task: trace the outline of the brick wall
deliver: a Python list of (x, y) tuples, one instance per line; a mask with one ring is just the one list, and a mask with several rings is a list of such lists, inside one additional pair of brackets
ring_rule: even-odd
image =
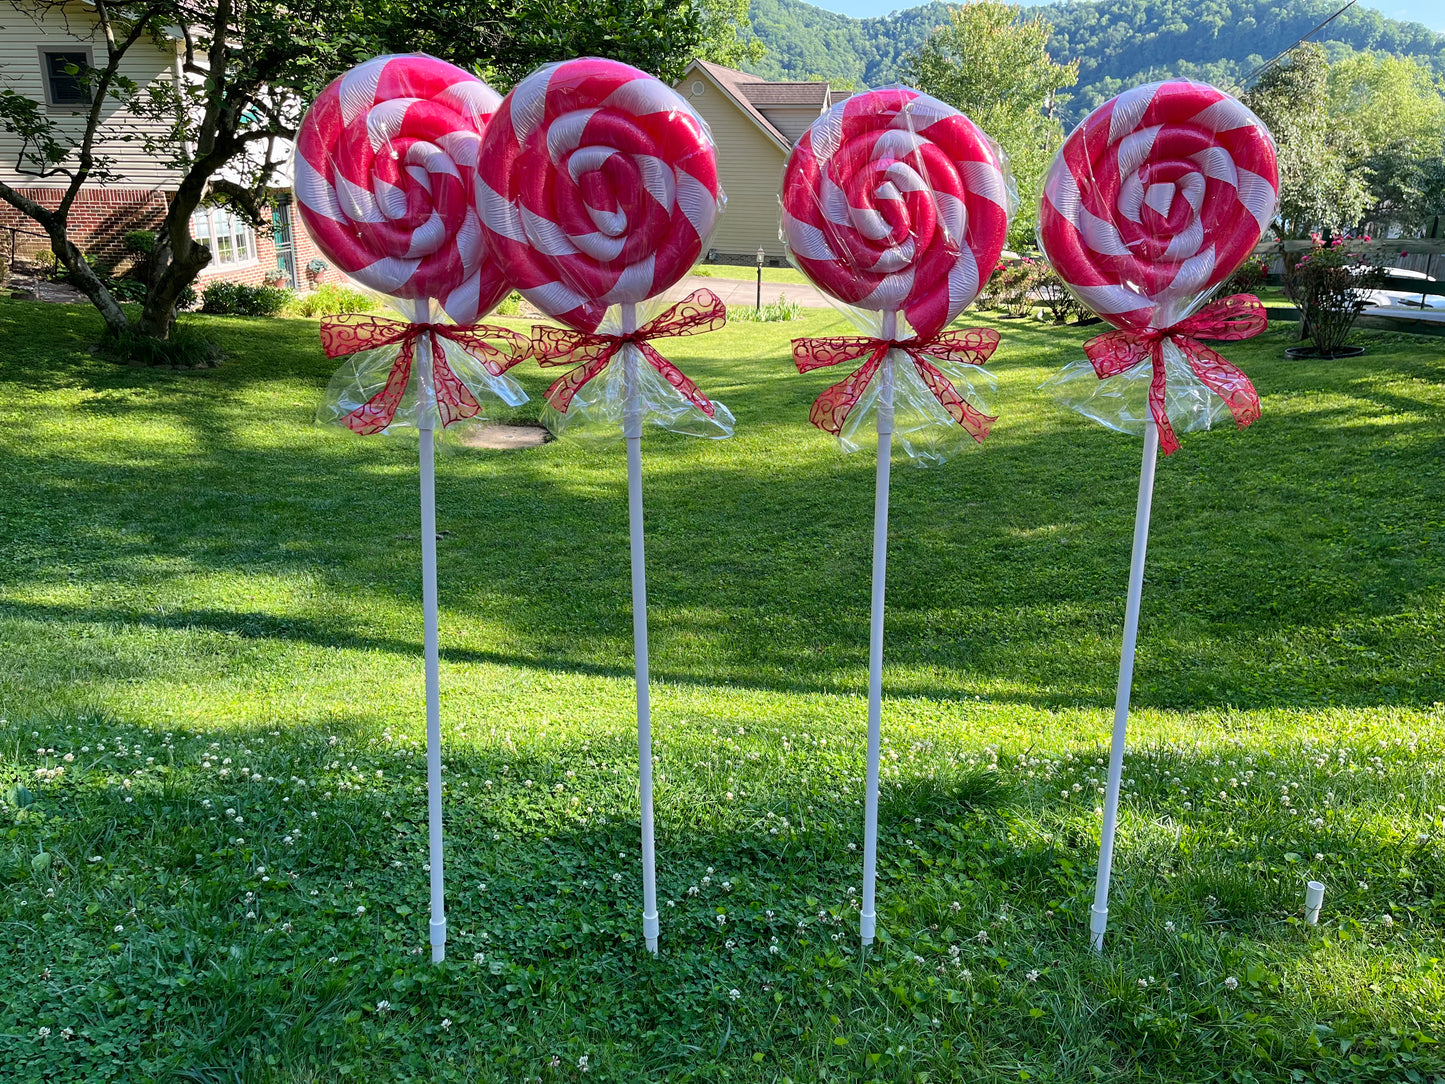
[[(196, 286), (203, 290), (208, 283), (221, 280), (259, 285), (278, 268), (278, 250), (275, 237), (269, 229), (262, 228), (255, 232), (256, 261), (234, 268), (213, 267), (203, 271)], [(330, 261), (317, 248), (301, 223), (292, 201), (291, 218), (297, 288), (304, 293), (320, 282), (339, 282), (341, 275), (330, 267)], [(309, 275), (305, 267), (313, 259), (320, 259), (329, 266), (319, 279)], [(266, 223), (271, 221), (272, 211), (268, 208), (264, 213)]]
[[(156, 230), (163, 221), (168, 205), (166, 196), (162, 191), (139, 188), (84, 188), (72, 205), (69, 218), (71, 240), (85, 253), (106, 264), (119, 263), (130, 258), (124, 247), (124, 234), (130, 231), (143, 229)], [(7, 204), (0, 204), (0, 228), (6, 231), (6, 245), (8, 249), (10, 227), (43, 235), (16, 234), (16, 253), (24, 260), (50, 248), (49, 242), (35, 222)], [(49, 209), (57, 207), (64, 194), (63, 188), (18, 188), (21, 194)]]
[[(126, 265), (134, 257), (124, 249), (124, 235), (131, 230), (157, 230), (163, 223), (169, 202), (166, 192), (137, 188), (107, 188), (89, 187), (82, 190), (70, 209), (70, 238), (83, 252), (106, 265)], [(224, 280), (258, 285), (277, 268), (277, 248), (273, 236), (265, 229), (255, 231), (256, 260), (240, 267), (228, 268), (213, 266), (202, 273), (196, 284), (199, 290), (212, 281)], [(292, 219), (298, 289), (306, 291), (319, 282), (339, 282), (342, 278), (310, 239), (293, 208)], [(0, 253), (9, 257), (10, 227), (29, 232), (15, 234), (16, 255), (23, 261), (49, 249), (49, 242), (37, 224), (7, 204), (0, 203)], [(61, 188), (19, 188), (20, 193), (48, 208), (56, 208), (65, 191)], [(329, 265), (318, 281), (307, 274), (306, 263), (319, 258)]]

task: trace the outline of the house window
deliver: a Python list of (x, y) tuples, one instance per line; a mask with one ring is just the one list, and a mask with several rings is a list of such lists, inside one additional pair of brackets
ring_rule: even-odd
[(85, 73), (91, 67), (89, 51), (41, 49), (41, 61), (44, 77), (47, 104), (52, 106), (71, 107), (89, 106), (92, 100), (90, 88), (84, 80)]
[(192, 235), (196, 241), (209, 247), (213, 257), (207, 269), (217, 269), (237, 266), (253, 262), (256, 258), (255, 234), (248, 224), (227, 210), (219, 207), (201, 207), (193, 213), (191, 221)]

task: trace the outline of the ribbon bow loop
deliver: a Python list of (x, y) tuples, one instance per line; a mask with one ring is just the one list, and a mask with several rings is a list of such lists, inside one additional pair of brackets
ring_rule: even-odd
[(604, 334), (551, 326), (535, 326), (532, 333), (531, 353), (542, 367), (576, 364), (548, 388), (544, 396), (559, 413), (565, 414), (577, 394), (585, 385), (604, 371), (624, 345), (632, 344), (652, 367), (691, 404), (709, 418), (715, 417), (716, 409), (692, 380), (649, 344), (651, 339), (699, 334), (719, 329), (726, 324), (726, 307), (717, 294), (700, 288), (630, 333)]
[(1237, 293), (1214, 301), (1189, 318), (1166, 329), (1116, 330), (1093, 337), (1084, 344), (1084, 351), (1100, 380), (1119, 375), (1148, 360), (1154, 367), (1147, 402), (1159, 434), (1159, 448), (1166, 457), (1181, 447), (1167, 415), (1167, 384), (1163, 345), (1167, 340), (1178, 349), (1201, 382), (1224, 401), (1241, 430), (1260, 418), (1260, 404), (1256, 390), (1242, 371), (1198, 339), (1237, 341), (1255, 336), (1267, 328), (1267, 314), (1257, 296)]
[[(482, 407), (466, 384), (457, 376), (447, 362), (441, 339), (450, 340), (477, 358), (490, 375), (499, 376), (525, 357), (525, 338), (508, 329), (478, 324), (461, 325), (407, 322), (386, 317), (353, 313), (324, 317), (321, 323), (320, 335), (323, 350), (330, 359), (399, 344), (400, 348), (383, 388), (362, 405), (339, 419), (348, 428), (364, 436), (382, 431), (391, 424), (409, 385), (417, 341), (424, 335), (430, 336), (433, 382), (440, 424), (444, 428), (460, 420), (478, 415)], [(511, 352), (498, 349), (490, 340), (506, 341)]]
[(999, 333), (990, 329), (974, 328), (941, 332), (929, 339), (884, 340), (879, 338), (846, 336), (796, 339), (792, 343), (794, 363), (801, 374), (820, 368), (864, 359), (863, 364), (845, 379), (825, 390), (815, 401), (808, 418), (818, 429), (839, 436), (849, 415), (861, 399), (891, 349), (900, 350), (908, 357), (926, 386), (951, 417), (981, 444), (997, 418), (986, 415), (969, 404), (929, 357), (960, 364), (982, 365), (992, 356), (1000, 340)]

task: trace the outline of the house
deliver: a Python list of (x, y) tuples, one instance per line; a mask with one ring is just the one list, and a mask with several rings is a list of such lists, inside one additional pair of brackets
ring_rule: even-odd
[[(111, 178), (81, 189), (70, 215), (72, 241), (99, 264), (113, 266), (131, 258), (124, 245), (126, 232), (156, 229), (161, 225), (181, 176), (145, 148), (145, 136), (164, 136), (166, 126), (159, 118), (139, 116), (108, 101), (97, 152), (111, 159)], [(10, 4), (0, 4), (0, 85), (42, 104), (46, 114), (79, 134), (91, 104), (88, 90), (68, 70), (77, 65), (103, 65), (107, 59), (105, 38), (99, 33), (92, 6), (80, 0), (60, 8), (35, 6), (23, 12)], [(306, 265), (321, 256), (302, 229), (293, 229), (289, 193), (278, 190), (268, 229), (256, 230), (222, 208), (202, 206), (192, 217), (192, 235), (210, 246), (213, 258), (196, 282), (199, 289), (218, 279), (257, 284), (278, 274), (284, 284), (304, 289), (308, 281)], [(182, 81), (183, 43), (178, 30), (157, 44), (144, 36), (129, 49), (119, 72), (143, 86)], [(16, 168), (23, 150), (19, 136), (0, 127), (0, 180), (41, 205), (56, 207), (69, 179), (33, 177)], [(37, 224), (4, 202), (0, 202), (0, 258), (29, 257), (50, 248)]]
[(704, 60), (694, 60), (674, 87), (709, 124), (718, 150), (719, 176), (729, 200), (709, 242), (714, 262), (755, 264), (757, 250), (762, 247), (770, 263), (783, 263), (786, 251), (779, 237), (779, 195), (784, 167), (793, 146), (821, 114), (853, 92), (830, 89), (828, 82), (772, 82)]

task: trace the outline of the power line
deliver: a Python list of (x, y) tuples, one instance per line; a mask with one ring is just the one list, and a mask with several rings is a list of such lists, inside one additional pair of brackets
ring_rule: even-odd
[(1297, 48), (1324, 27), (1357, 3), (1359, 0), (1349, 0), (1345, 4), (1314, 27), (1293, 44), (1253, 70), (1238, 82), (1241, 89), (1254, 78), (1274, 65), (1282, 58)]

